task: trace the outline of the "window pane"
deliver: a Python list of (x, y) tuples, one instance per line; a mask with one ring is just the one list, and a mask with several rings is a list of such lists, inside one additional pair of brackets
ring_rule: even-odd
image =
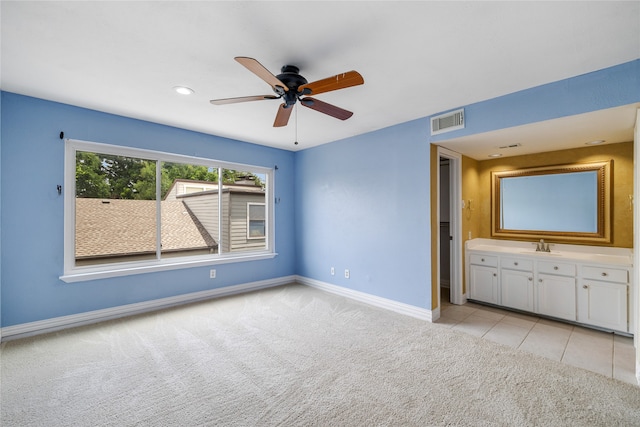
[(200, 165), (164, 162), (162, 166), (162, 199), (161, 203), (162, 239), (162, 257), (172, 257), (218, 253), (219, 217), (218, 169)]
[(223, 225), (222, 244), (224, 252), (233, 252), (266, 249), (266, 224), (265, 205), (266, 178), (264, 174), (254, 173), (250, 171), (242, 171), (227, 169), (223, 169)]
[(248, 239), (260, 238), (264, 238), (266, 234), (265, 231), (265, 218), (266, 220), (265, 211), (265, 205), (263, 204), (248, 203)]
[(155, 185), (156, 163), (150, 160), (88, 152), (76, 151), (75, 256), (76, 265), (80, 266), (147, 259), (154, 259), (156, 255), (156, 216)]

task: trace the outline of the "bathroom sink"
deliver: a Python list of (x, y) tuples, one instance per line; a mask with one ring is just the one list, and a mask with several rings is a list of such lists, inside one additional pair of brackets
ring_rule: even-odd
[(556, 256), (561, 257), (562, 255), (561, 253), (553, 252), (548, 252), (532, 250), (526, 250), (524, 251), (520, 251), (520, 253), (525, 254), (533, 255), (552, 256)]

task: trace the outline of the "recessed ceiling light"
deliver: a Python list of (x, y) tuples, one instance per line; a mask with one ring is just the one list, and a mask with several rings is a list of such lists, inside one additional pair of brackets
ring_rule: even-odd
[(501, 157), (502, 155), (503, 154), (496, 153), (494, 154), (489, 154), (488, 157), (495, 158)]
[(596, 145), (601, 144), (605, 142), (605, 140), (595, 140), (593, 141), (587, 142), (586, 145)]
[(189, 95), (194, 93), (194, 91), (190, 88), (183, 86), (175, 86), (173, 89), (178, 93), (184, 95)]

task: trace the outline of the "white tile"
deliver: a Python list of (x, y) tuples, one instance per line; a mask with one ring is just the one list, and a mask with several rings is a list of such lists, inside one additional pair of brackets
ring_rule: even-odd
[(537, 322), (538, 318), (530, 316), (526, 316), (520, 315), (516, 313), (509, 313), (499, 322), (505, 323), (523, 328), (530, 330)]
[(562, 359), (563, 363), (589, 370), (610, 377), (613, 375), (613, 334), (590, 330), (576, 327), (571, 335), (567, 344), (565, 352)]
[(473, 314), (475, 316), (483, 317), (488, 319), (493, 320), (499, 321), (505, 317), (505, 312), (500, 310), (489, 308), (491, 307), (481, 307), (476, 310)]
[(529, 333), (530, 328), (523, 328), (519, 326), (500, 321), (482, 337), (491, 341), (510, 346), (517, 349)]
[(485, 307), (488, 307), (484, 305), (472, 302), (468, 302), (464, 304), (464, 307), (467, 307), (477, 309)]
[(478, 309), (463, 306), (465, 305), (452, 305), (447, 307), (443, 307), (441, 310), (441, 315), (453, 319), (460, 321), (464, 320), (466, 318)]
[(564, 329), (569, 331), (573, 331), (574, 327), (572, 324), (560, 322), (549, 319), (544, 318), (540, 318), (537, 323), (541, 324), (542, 325), (550, 326), (555, 328)]
[(613, 365), (613, 378), (622, 381), (636, 385), (639, 385), (635, 373), (635, 349), (633, 346), (633, 338), (614, 336)]
[(449, 317), (441, 313), (441, 316), (434, 323), (451, 328), (459, 323), (459, 320), (454, 319)]
[(497, 322), (497, 320), (487, 319), (486, 317), (478, 316), (474, 313), (463, 320), (452, 328), (473, 335), (481, 337), (491, 329)]
[(557, 361), (561, 360), (568, 341), (572, 331), (544, 324), (536, 323), (531, 330), (519, 348), (520, 349)]
[(518, 348), (538, 355), (593, 371), (626, 382), (637, 385), (635, 374), (635, 349), (633, 345), (633, 339), (569, 324), (522, 313), (471, 303), (460, 306), (443, 304), (441, 310), (441, 318), (435, 323), (477, 336), (481, 336), (486, 340)]

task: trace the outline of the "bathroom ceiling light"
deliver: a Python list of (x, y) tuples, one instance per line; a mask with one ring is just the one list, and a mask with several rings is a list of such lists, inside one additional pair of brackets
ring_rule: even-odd
[(587, 142), (586, 145), (596, 145), (601, 144), (605, 142), (605, 140), (595, 140), (593, 141)]
[(178, 93), (184, 95), (189, 95), (194, 93), (194, 91), (190, 88), (183, 86), (175, 86), (173, 89)]
[(489, 154), (488, 157), (495, 158), (501, 157), (502, 155), (503, 154), (495, 153), (493, 154)]

